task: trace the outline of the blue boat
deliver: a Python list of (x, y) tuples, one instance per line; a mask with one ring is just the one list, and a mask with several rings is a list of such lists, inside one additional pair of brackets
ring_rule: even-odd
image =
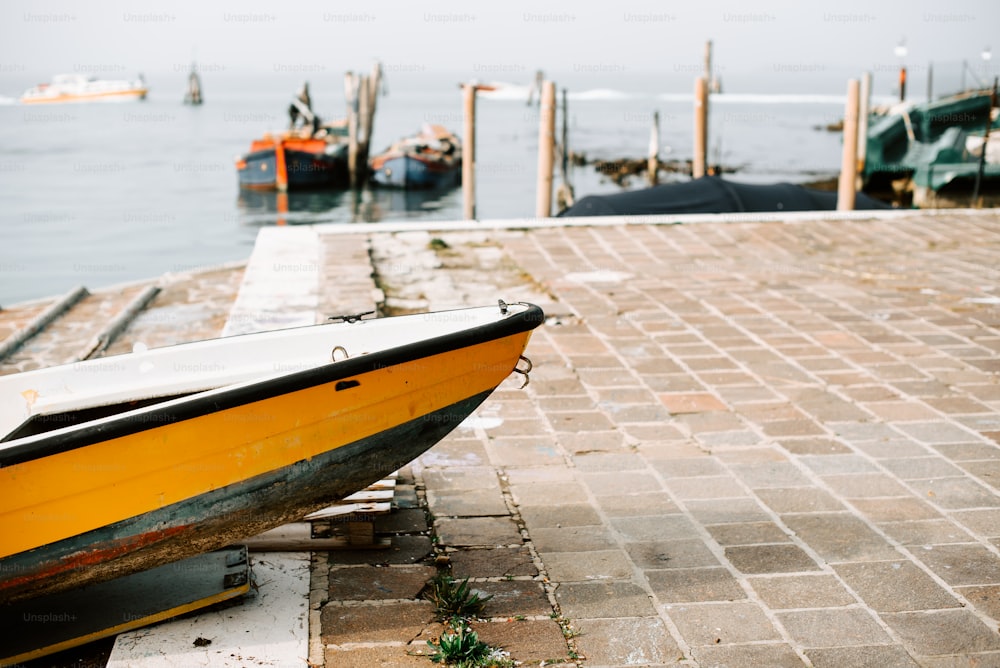
[(380, 185), (402, 188), (438, 189), (456, 186), (461, 183), (461, 141), (452, 133), (439, 125), (426, 125), (420, 133), (399, 141), (382, 153), (371, 159), (370, 164), (372, 179)]

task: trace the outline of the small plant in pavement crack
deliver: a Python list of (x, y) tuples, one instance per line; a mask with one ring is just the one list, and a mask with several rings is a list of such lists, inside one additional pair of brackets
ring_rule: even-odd
[(459, 582), (445, 573), (440, 573), (432, 579), (426, 592), (425, 597), (433, 603), (440, 618), (444, 619), (452, 617), (476, 617), (482, 611), (487, 601), (491, 599), (491, 595), (481, 596), (472, 590), (467, 579)]
[(430, 657), (433, 662), (445, 664), (459, 668), (511, 668), (515, 665), (507, 653), (491, 647), (480, 639), (477, 633), (466, 626), (461, 618), (453, 618), (451, 622), (451, 631), (443, 633), (437, 643), (428, 639), (427, 644), (435, 653)]

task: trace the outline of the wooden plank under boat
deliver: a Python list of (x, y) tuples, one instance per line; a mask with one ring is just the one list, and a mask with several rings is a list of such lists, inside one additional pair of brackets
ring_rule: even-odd
[(11, 602), (107, 580), (222, 547), (299, 518), (363, 488), (408, 463), (451, 431), (516, 368), (532, 332), (545, 318), (537, 305), (501, 303), (497, 306), (343, 322), (236, 336), (141, 351), (0, 377), (0, 547), (0, 602)]

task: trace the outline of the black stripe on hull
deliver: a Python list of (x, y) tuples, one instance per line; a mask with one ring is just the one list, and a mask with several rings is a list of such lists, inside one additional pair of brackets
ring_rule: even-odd
[(529, 304), (526, 310), (496, 322), (340, 361), (231, 389), (223, 393), (200, 393), (135, 414), (131, 411), (120, 415), (116, 420), (107, 423), (82, 425), (78, 428), (19, 443), (15, 442), (0, 450), (0, 467), (9, 466), (147, 430), (154, 426), (167, 425), (234, 407), (333, 382), (392, 366), (502, 338), (534, 329), (544, 321), (544, 314), (539, 307)]
[(425, 416), (285, 468), (68, 539), (11, 556), (0, 561), (0, 602), (21, 600), (108, 580), (226, 546), (301, 517), (362, 489), (407, 464), (446, 436), (493, 392), (488, 390)]

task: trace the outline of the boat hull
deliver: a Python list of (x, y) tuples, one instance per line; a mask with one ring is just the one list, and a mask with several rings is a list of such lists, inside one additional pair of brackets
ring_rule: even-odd
[(103, 581), (222, 547), (301, 517), (361, 489), (408, 463), (451, 431), (514, 369), (532, 330), (544, 317), (535, 306), (495, 324), (367, 354), (264, 381), (178, 398), (99, 424), (27, 436), (30, 446), (0, 451), (0, 601), (20, 600)]
[(372, 171), (372, 178), (380, 185), (392, 187), (430, 189), (451, 187), (459, 185), (461, 181), (461, 163), (457, 161), (442, 162), (431, 160), (423, 160), (407, 154), (373, 160)]
[(63, 94), (24, 96), (19, 99), (21, 104), (48, 104), (102, 102), (120, 102), (140, 100), (144, 100), (148, 93), (148, 89), (134, 89), (134, 90), (93, 93), (67, 93)]
[(286, 468), (192, 498), (2, 560), (2, 572), (19, 574), (0, 586), (0, 600), (14, 601), (109, 580), (230, 545), (285, 523), (295, 521), (369, 485), (401, 467), (442, 439), (490, 394), (484, 392), (440, 410)]
[[(349, 181), (347, 160), (338, 155), (329, 156), (324, 154), (290, 149), (285, 149), (285, 158), (288, 189), (304, 190), (346, 186)], [(277, 156), (274, 147), (249, 153), (242, 157), (238, 166), (239, 183), (241, 187), (259, 190), (279, 190)]]

